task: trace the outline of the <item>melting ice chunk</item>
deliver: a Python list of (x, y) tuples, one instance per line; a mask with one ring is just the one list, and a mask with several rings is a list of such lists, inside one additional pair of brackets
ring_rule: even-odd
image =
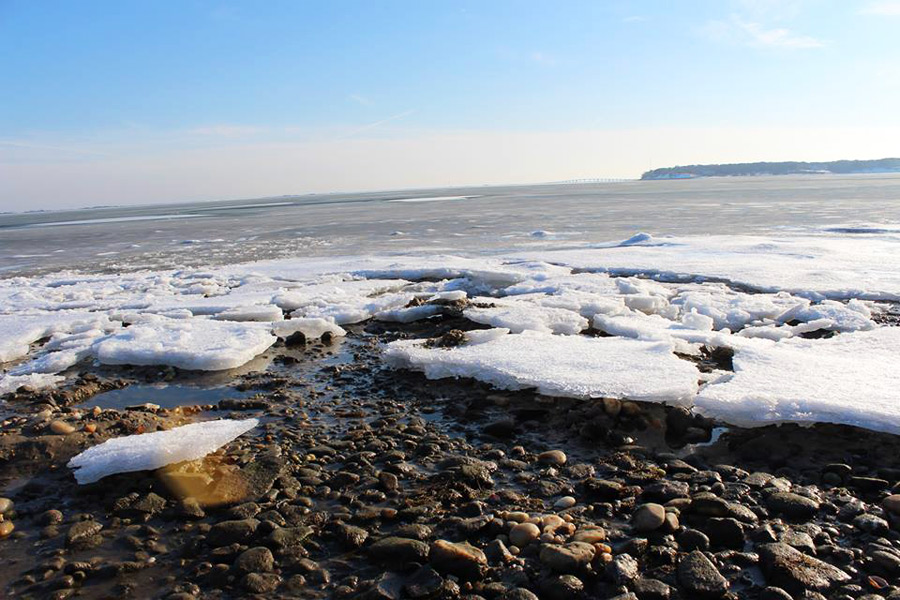
[(269, 332), (270, 326), (266, 324), (214, 321), (203, 319), (177, 320), (154, 316), (131, 326), (119, 333), (102, 340), (93, 347), (100, 362), (108, 364), (155, 365), (168, 365), (183, 369), (212, 371), (229, 369), (241, 366), (269, 348), (277, 339)]
[(734, 357), (735, 375), (726, 381), (705, 386), (696, 400), (696, 406), (702, 412), (737, 425), (750, 426), (781, 422), (826, 422), (846, 424), (900, 434), (900, 414), (897, 391), (900, 387), (900, 369), (897, 365), (897, 350), (900, 346), (900, 328), (884, 327), (869, 331), (845, 333), (829, 339), (806, 339), (794, 338), (771, 344), (747, 344), (738, 348)]
[(579, 335), (567, 336), (535, 331), (526, 331), (520, 334), (501, 335), (476, 344), (469, 344), (450, 349), (425, 347), (421, 341), (406, 340), (390, 343), (385, 356), (390, 365), (421, 370), (430, 379), (449, 377), (470, 377), (504, 389), (537, 388), (539, 392), (551, 396), (574, 397), (609, 397), (688, 404), (696, 392), (699, 373), (694, 365), (675, 356), (670, 343), (617, 338), (593, 338)]
[(169, 430), (114, 438), (81, 453), (71, 459), (67, 466), (75, 471), (74, 476), (79, 484), (93, 483), (111, 474), (157, 469), (170, 464), (199, 459), (216, 450), (259, 424), (258, 419), (234, 420), (224, 419), (180, 426)]

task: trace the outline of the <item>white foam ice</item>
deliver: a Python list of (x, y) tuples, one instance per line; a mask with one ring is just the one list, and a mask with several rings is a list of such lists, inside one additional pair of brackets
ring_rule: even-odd
[(196, 318), (188, 320), (178, 320), (155, 316), (125, 329), (96, 343), (94, 349), (96, 357), (104, 364), (157, 365), (166, 365), (189, 370), (223, 370), (239, 367), (270, 347), (276, 340), (267, 324), (226, 322)]
[(855, 425), (875, 430), (900, 433), (900, 416), (898, 392), (900, 388), (900, 369), (897, 365), (897, 350), (900, 346), (900, 327), (883, 327), (876, 330), (841, 334), (829, 339), (789, 339), (775, 343), (746, 345), (738, 349), (733, 358), (735, 373), (726, 380), (705, 386), (696, 398), (696, 407), (702, 412), (737, 425), (756, 425), (785, 422), (825, 422)]
[(257, 419), (235, 420), (224, 419), (213, 421), (200, 422), (173, 428), (169, 430), (113, 438), (88, 449), (72, 458), (67, 465), (73, 471), (78, 484), (89, 484), (113, 474), (157, 469), (171, 464), (200, 459), (235, 439), (260, 424)]
[(473, 344), (466, 344), (453, 348), (432, 348), (417, 340), (401, 340), (388, 345), (385, 355), (388, 364), (422, 371), (428, 378), (467, 377), (488, 383), (502, 389), (536, 388), (542, 394), (577, 398), (608, 397), (687, 404), (697, 390), (698, 371), (695, 366), (674, 356), (671, 344), (619, 338), (594, 338), (577, 335), (557, 335), (536, 331), (525, 331), (519, 334), (495, 332)]

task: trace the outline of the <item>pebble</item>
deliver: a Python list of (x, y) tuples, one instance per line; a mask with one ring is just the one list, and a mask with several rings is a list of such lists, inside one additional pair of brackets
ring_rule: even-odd
[(245, 573), (266, 572), (271, 572), (274, 568), (274, 557), (271, 551), (265, 547), (255, 547), (247, 550), (240, 554), (235, 561), (234, 566), (237, 571)]
[(7, 537), (12, 534), (15, 528), (12, 521), (2, 521), (0, 524), (0, 539), (3, 539)]
[(549, 450), (538, 455), (539, 462), (550, 465), (559, 466), (564, 465), (567, 461), (567, 456), (562, 450)]
[(459, 576), (464, 579), (479, 579), (487, 562), (486, 554), (481, 550), (467, 543), (454, 543), (444, 540), (437, 540), (430, 546), (429, 563), (438, 572)]
[(639, 565), (636, 559), (626, 553), (615, 556), (611, 562), (606, 565), (606, 573), (611, 580), (618, 585), (626, 585), (637, 578), (639, 574)]
[(691, 552), (679, 562), (677, 570), (677, 578), (680, 585), (693, 595), (705, 597), (721, 597), (727, 592), (730, 586), (728, 580), (723, 577), (714, 564), (699, 549)]
[(541, 596), (542, 600), (569, 600), (579, 597), (584, 589), (584, 585), (582, 581), (573, 575), (561, 575), (542, 580), (540, 585), (541, 589)]
[(654, 503), (649, 503), (639, 506), (634, 512), (632, 518), (632, 526), (638, 531), (643, 532), (647, 532), (655, 530), (662, 526), (665, 521), (666, 515), (665, 508), (661, 505)]
[(770, 509), (789, 518), (804, 520), (811, 518), (819, 511), (820, 504), (813, 499), (790, 492), (777, 492), (768, 496), (766, 503)]
[(55, 420), (50, 423), (50, 430), (54, 433), (60, 435), (67, 435), (75, 432), (76, 428), (72, 425), (63, 421)]
[(882, 502), (882, 507), (887, 511), (895, 515), (900, 515), (900, 494), (893, 494), (886, 497)]
[(830, 564), (805, 554), (786, 544), (780, 542), (762, 545), (758, 547), (762, 569), (766, 577), (767, 583), (780, 587), (792, 594), (800, 594), (806, 590), (819, 591), (829, 591), (835, 584), (848, 582), (852, 578), (845, 572)]
[(593, 545), (582, 542), (572, 542), (564, 545), (546, 544), (540, 549), (540, 561), (552, 570), (563, 573), (577, 573), (584, 569), (593, 559), (596, 553), (596, 549)]
[(369, 547), (369, 553), (375, 559), (381, 562), (393, 564), (424, 563), (428, 557), (430, 549), (429, 545), (419, 540), (397, 537), (387, 537), (376, 542)]
[(519, 548), (523, 548), (538, 538), (541, 534), (540, 528), (533, 523), (520, 523), (512, 527), (509, 533), (509, 539), (511, 544)]
[(557, 500), (554, 504), (554, 509), (560, 510), (564, 510), (573, 507), (578, 502), (575, 498), (571, 496), (564, 496)]

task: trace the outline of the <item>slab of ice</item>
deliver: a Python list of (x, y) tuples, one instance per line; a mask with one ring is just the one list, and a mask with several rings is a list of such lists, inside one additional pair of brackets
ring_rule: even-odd
[(408, 323), (432, 317), (441, 313), (443, 309), (441, 306), (433, 304), (424, 304), (417, 306), (400, 308), (382, 311), (374, 315), (377, 320), (391, 322)]
[[(496, 305), (492, 307), (475, 307), (467, 308), (463, 314), (469, 320), (494, 327), (507, 328), (516, 334), (528, 330), (563, 334), (576, 334), (588, 328), (589, 322), (577, 312), (561, 308), (548, 307), (525, 302), (510, 302), (494, 301)], [(486, 298), (475, 298), (474, 302), (489, 302), (494, 299)]]
[(748, 345), (737, 349), (733, 361), (736, 372), (729, 380), (704, 386), (696, 400), (696, 407), (703, 413), (737, 425), (749, 426), (783, 422), (827, 422), (854, 425), (875, 430), (900, 434), (900, 371), (897, 360), (897, 353), (900, 346), (900, 327), (884, 327), (875, 330), (841, 334), (829, 339), (805, 339), (795, 338), (764, 345)]
[(58, 332), (78, 332), (111, 326), (109, 318), (104, 314), (96, 314), (77, 311), (60, 311), (21, 315), (0, 315), (0, 363), (15, 360), (28, 355), (29, 345), (43, 338)]
[(696, 392), (699, 373), (693, 364), (679, 359), (673, 354), (671, 344), (619, 338), (593, 338), (579, 335), (567, 336), (534, 331), (526, 331), (520, 334), (499, 335), (477, 344), (468, 344), (453, 348), (427, 348), (420, 341), (406, 340), (389, 343), (385, 356), (389, 364), (421, 371), (430, 379), (450, 377), (470, 377), (504, 389), (536, 388), (541, 394), (566, 397), (610, 397), (684, 404), (688, 404)]
[(175, 463), (199, 459), (230, 442), (259, 424), (258, 419), (234, 420), (224, 419), (190, 424), (163, 431), (121, 437), (108, 440), (81, 453), (71, 459), (67, 466), (75, 471), (74, 476), (79, 484), (90, 484), (112, 474), (156, 469)]
[(342, 337), (346, 335), (346, 331), (331, 320), (319, 318), (297, 318), (284, 321), (275, 322), (272, 327), (273, 333), (278, 337), (283, 339), (287, 338), (296, 333), (302, 333), (307, 340), (318, 339), (327, 333), (337, 337)]
[(254, 305), (250, 306), (242, 306), (230, 308), (224, 311), (217, 313), (214, 318), (218, 320), (223, 320), (241, 322), (255, 321), (256, 322), (269, 322), (279, 320), (283, 318), (282, 309), (274, 305)]
[(270, 332), (269, 324), (227, 322), (202, 319), (178, 320), (157, 316), (131, 326), (121, 332), (99, 341), (93, 348), (97, 357), (103, 364), (166, 365), (184, 369), (214, 371), (239, 367), (267, 349), (277, 340)]

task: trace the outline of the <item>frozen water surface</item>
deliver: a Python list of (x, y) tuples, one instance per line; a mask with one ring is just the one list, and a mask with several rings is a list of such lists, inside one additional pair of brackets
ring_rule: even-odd
[[(844, 423), (900, 433), (900, 384), (893, 359), (900, 347), (899, 330), (879, 315), (900, 299), (900, 177), (828, 177), (692, 182), (648, 182), (602, 187), (487, 188), (471, 191), (368, 195), (183, 207), (194, 218), (153, 221), (166, 234), (191, 244), (177, 251), (187, 264), (173, 263), (161, 249), (129, 255), (122, 264), (98, 263), (94, 273), (59, 270), (67, 257), (53, 246), (62, 238), (77, 257), (84, 232), (92, 234), (93, 251), (119, 251), (105, 238), (109, 222), (59, 228), (65, 235), (51, 236), (53, 215), (0, 217), (12, 256), (33, 255), (31, 272), (17, 262), (0, 266), (10, 277), (0, 280), (0, 392), (61, 385), (85, 363), (165, 365), (194, 370), (228, 370), (247, 363), (277, 341), (301, 332), (308, 339), (345, 334), (341, 325), (374, 319), (404, 323), (439, 317), (451, 303), (471, 321), (494, 328), (470, 332), (467, 344), (451, 349), (430, 347), (421, 340), (404, 340), (385, 348), (385, 359), (397, 367), (420, 370), (430, 377), (470, 377), (509, 389), (534, 388), (547, 395), (583, 397), (607, 396), (692, 405), (706, 414), (743, 426), (787, 421)], [(285, 226), (301, 214), (312, 224), (305, 233), (332, 245), (298, 249), (272, 233), (275, 222)], [(700, 356), (705, 348), (732, 348), (735, 368), (701, 377), (690, 358)], [(83, 213), (85, 220), (118, 218), (116, 235), (127, 237), (144, 208)], [(39, 221), (46, 248), (29, 246)], [(210, 222), (222, 226), (214, 240), (203, 241)], [(724, 197), (735, 198), (712, 213), (704, 211)], [(231, 218), (244, 237), (229, 237)], [(279, 258), (274, 246), (301, 257)], [(363, 235), (367, 254), (358, 254)]]

